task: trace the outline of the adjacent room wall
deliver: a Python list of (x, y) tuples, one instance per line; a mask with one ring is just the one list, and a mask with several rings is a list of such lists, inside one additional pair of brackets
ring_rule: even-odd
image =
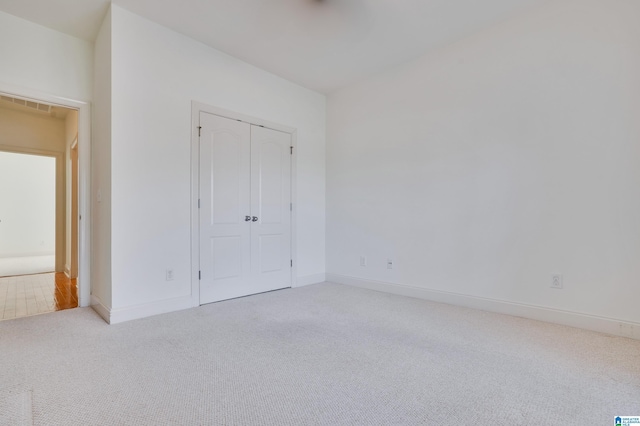
[[(112, 223), (111, 246), (113, 304), (114, 316), (133, 308), (137, 315), (189, 306), (191, 294), (190, 212), (191, 206), (191, 104), (193, 100), (297, 128), (298, 132), (297, 173), (297, 269), (299, 278), (306, 282), (324, 280), (325, 256), (325, 97), (256, 68), (116, 6), (111, 5), (112, 65), (111, 205)], [(166, 268), (174, 269), (174, 281), (165, 281)], [(96, 74), (96, 85), (101, 80)]]
[(3, 106), (7, 101), (0, 101), (0, 146), (10, 147), (27, 150), (32, 149), (43, 150), (62, 154), (65, 150), (65, 121), (61, 119), (52, 117), (48, 115), (35, 112), (23, 111), (5, 108)]
[[(1, 103), (6, 101), (0, 101), (0, 150), (12, 152), (44, 154), (52, 156), (58, 156), (62, 160), (65, 148), (65, 120), (55, 118), (39, 113), (3, 108)], [(56, 257), (56, 272), (64, 272), (65, 234), (65, 166), (63, 160), (59, 163), (56, 163), (55, 176), (55, 236), (54, 240)]]
[(55, 236), (56, 232), (55, 209), (56, 196), (55, 189), (56, 161), (54, 157), (50, 157), (4, 152), (0, 151), (0, 220), (0, 258), (55, 255)]
[[(640, 32), (640, 3), (633, 0), (571, 0), (555, 2), (328, 96), (327, 201), (327, 273), (331, 279), (401, 292), (410, 289), (435, 290), (421, 294), (434, 295), (445, 292), (476, 298), (479, 304), (491, 300), (584, 314), (590, 317), (640, 323), (640, 219)], [(550, 289), (552, 273), (564, 276), (564, 289)], [(361, 255), (367, 256), (367, 266), (360, 266)], [(393, 269), (387, 269), (387, 259), (393, 260)]]

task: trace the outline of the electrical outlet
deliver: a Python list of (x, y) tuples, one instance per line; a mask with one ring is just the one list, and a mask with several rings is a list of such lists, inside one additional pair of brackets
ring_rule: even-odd
[(387, 259), (387, 269), (393, 269), (394, 265), (393, 264), (393, 260), (391, 259)]
[(367, 257), (363, 255), (361, 255), (360, 258), (360, 266), (363, 267), (367, 266)]
[(562, 289), (563, 287), (563, 282), (562, 275), (560, 274), (553, 274), (552, 277), (551, 288)]
[(174, 273), (173, 269), (166, 269), (166, 281), (170, 281), (174, 280)]

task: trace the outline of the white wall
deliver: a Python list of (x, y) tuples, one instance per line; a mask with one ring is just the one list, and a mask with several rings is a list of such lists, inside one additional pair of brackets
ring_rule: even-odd
[(90, 100), (92, 87), (92, 44), (2, 12), (0, 12), (0, 57), (2, 61), (0, 65), (0, 82), (12, 85), (40, 91), (50, 94), (78, 100)]
[[(91, 187), (92, 234), (91, 249), (91, 284), (92, 304), (101, 305), (108, 309), (111, 308), (111, 161), (111, 59), (111, 11), (109, 10), (98, 33), (94, 49), (94, 95), (92, 123), (92, 143), (91, 168), (92, 172)], [(102, 316), (107, 316), (105, 312), (98, 309)]]
[[(325, 216), (325, 97), (270, 74), (133, 14), (112, 4), (112, 135), (111, 139), (112, 225), (111, 237), (113, 308), (120, 309), (167, 300), (185, 300), (191, 294), (190, 192), (191, 101), (193, 100), (298, 128), (298, 221), (297, 225), (298, 275), (303, 277), (323, 275), (325, 263), (324, 230)], [(175, 281), (165, 281), (165, 268), (174, 268)]]
[(48, 157), (4, 152), (0, 152), (0, 220), (0, 257), (15, 257), (51, 255), (55, 254), (55, 235), (56, 225), (55, 221), (56, 183), (56, 161), (54, 157)]
[[(543, 307), (632, 322), (640, 323), (640, 219), (640, 26), (640, 2), (633, 0), (568, 0), (553, 3), (333, 94), (327, 100), (327, 274), (346, 281), (351, 277)], [(551, 273), (564, 274), (564, 290), (550, 289)], [(368, 267), (359, 267), (359, 255), (368, 255)], [(395, 269), (386, 269), (387, 257), (396, 261)]]

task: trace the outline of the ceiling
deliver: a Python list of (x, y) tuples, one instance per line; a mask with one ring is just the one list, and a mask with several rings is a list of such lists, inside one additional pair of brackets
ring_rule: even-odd
[[(112, 0), (115, 4), (245, 61), (303, 86), (322, 93), (329, 93), (369, 75), (417, 57), (431, 50), (452, 42), (530, 8), (551, 0), (174, 0)], [(0, 0), (0, 10), (86, 40), (93, 41), (110, 0)]]

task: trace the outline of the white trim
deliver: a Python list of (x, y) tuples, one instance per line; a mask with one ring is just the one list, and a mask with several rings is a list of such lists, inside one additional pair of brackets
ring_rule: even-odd
[(532, 305), (467, 295), (400, 284), (363, 279), (335, 274), (326, 274), (327, 281), (383, 292), (433, 301), (498, 313), (558, 324), (640, 340), (640, 324), (617, 319)]
[(191, 306), (195, 307), (200, 305), (199, 286), (199, 214), (198, 208), (199, 186), (199, 119), (200, 107), (196, 102), (192, 102), (192, 117), (191, 158), (191, 222), (190, 226), (191, 230), (191, 294)]
[(25, 154), (41, 156), (60, 158), (64, 159), (64, 151), (43, 150), (41, 149), (25, 147), (17, 146), (10, 145), (0, 144), (0, 151), (7, 152)]
[(109, 324), (115, 324), (132, 320), (144, 318), (151, 316), (192, 308), (191, 301), (191, 296), (187, 296), (159, 301), (133, 306), (115, 309), (106, 307), (98, 297), (91, 295), (91, 307)]
[(153, 302), (140, 305), (114, 309), (109, 310), (109, 324), (115, 324), (132, 320), (144, 318), (155, 315), (167, 313), (192, 308), (192, 301), (191, 296), (183, 296), (183, 297)]
[(298, 263), (297, 250), (297, 178), (297, 153), (298, 149), (297, 144), (297, 130), (294, 130), (291, 134), (291, 146), (293, 146), (293, 152), (291, 156), (291, 164), (290, 171), (291, 175), (290, 190), (290, 202), (292, 203), (291, 216), (290, 218), (291, 222), (290, 243), (291, 257), (293, 264), (291, 271), (291, 287), (295, 287), (298, 286), (297, 279)]
[(319, 273), (317, 274), (310, 275), (299, 277), (297, 277), (296, 283), (291, 287), (300, 287), (315, 284), (321, 283), (326, 281), (326, 273)]
[(247, 115), (198, 102), (192, 100), (192, 117), (191, 154), (191, 275), (191, 293), (190, 298), (192, 307), (200, 306), (199, 293), (200, 288), (199, 271), (199, 224), (198, 207), (199, 185), (199, 121), (200, 113), (204, 112), (235, 120), (242, 121), (251, 124), (265, 127), (291, 135), (291, 146), (293, 146), (293, 153), (291, 157), (291, 195), (290, 200), (292, 204), (291, 219), (291, 257), (293, 264), (291, 271), (291, 287), (297, 287), (297, 230), (297, 129)]
[(103, 304), (101, 300), (97, 296), (93, 295), (91, 295), (91, 308), (92, 308), (108, 323), (110, 323), (110, 309)]
[(90, 200), (91, 194), (90, 189), (91, 167), (91, 110), (89, 102), (62, 97), (32, 89), (0, 82), (0, 92), (12, 97), (36, 101), (78, 110), (78, 139), (79, 153), (78, 194), (79, 198), (78, 213), (83, 219), (79, 220), (78, 239), (79, 274), (78, 279), (78, 301), (80, 307), (88, 307), (91, 303), (91, 250), (91, 217)]
[(295, 128), (283, 125), (233, 111), (220, 108), (199, 102), (195, 101), (192, 101), (192, 112), (204, 112), (235, 120), (237, 120), (251, 124), (268, 128), (286, 133), (292, 134), (296, 132)]

